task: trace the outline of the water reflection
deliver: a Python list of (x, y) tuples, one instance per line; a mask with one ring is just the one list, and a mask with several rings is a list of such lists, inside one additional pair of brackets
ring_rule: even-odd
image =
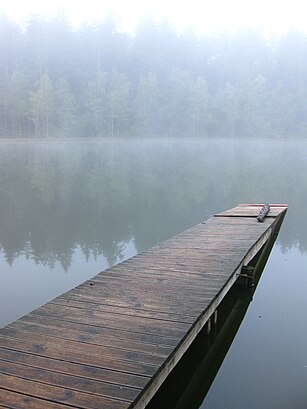
[(250, 265), (254, 267), (255, 274), (254, 285), (249, 287), (244, 286), (243, 282), (239, 285), (233, 286), (218, 308), (218, 319), (217, 324), (213, 329), (210, 334), (206, 334), (206, 328), (201, 331), (188, 350), (149, 404), (148, 409), (170, 408), (173, 409), (198, 409), (202, 404), (235, 337), (252, 299), (271, 251), (281, 224), (281, 219), (275, 233), (258, 254), (251, 260)]
[[(109, 140), (82, 142), (26, 143), (0, 144), (0, 283), (0, 326), (19, 317), (99, 272), (109, 265), (131, 256), (208, 217), (214, 213), (243, 202), (287, 202), (290, 206), (281, 231), (255, 297), (201, 408), (224, 408), (306, 408), (305, 387), (307, 358), (305, 344), (307, 328), (300, 315), (307, 309), (306, 282), (307, 219), (304, 214), (307, 181), (306, 142), (297, 140), (173, 140)], [(196, 399), (187, 398), (189, 394), (180, 397), (181, 404), (188, 408), (199, 405), (210, 384), (196, 382), (197, 389), (192, 389)], [(250, 300), (235, 296), (237, 305), (229, 310), (245, 313)], [(232, 339), (229, 335), (220, 344), (218, 356), (222, 357)], [(215, 376), (218, 359), (207, 359)], [(235, 333), (242, 317), (232, 320)]]
[[(292, 220), (306, 196), (306, 190), (297, 188), (306, 184), (307, 166), (304, 153), (306, 146), (301, 142), (291, 143), (286, 142), (194, 141), (108, 141), (87, 143), (54, 143), (1, 145), (0, 150), (0, 191), (1, 197), (0, 220), (0, 243), (6, 261), (11, 265), (15, 259), (21, 255), (34, 260), (36, 264), (47, 265), (51, 270), (58, 260), (66, 271), (70, 268), (75, 250), (79, 245), (85, 257), (104, 255), (111, 265), (124, 256), (125, 244), (133, 238), (137, 252), (144, 249), (216, 211), (231, 206), (239, 201), (253, 201), (290, 202), (292, 212), (287, 216)], [(287, 225), (287, 234), (282, 234), (281, 243), (285, 250), (296, 243), (303, 252), (307, 247), (307, 231), (304, 220), (297, 226), (290, 221)]]
[[(19, 303), (7, 277), (10, 275), (23, 282), (30, 281), (31, 291), (25, 290), (24, 298), (29, 299), (27, 309), (19, 308), (20, 315), (93, 275), (104, 268), (145, 249), (196, 223), (216, 212), (235, 205), (240, 202), (289, 202), (290, 207), (282, 233), (279, 240), (284, 251), (295, 245), (304, 253), (307, 248), (306, 218), (300, 218), (300, 223), (295, 223), (306, 197), (307, 164), (305, 160), (306, 143), (301, 141), (249, 140), (206, 140), (168, 139), (164, 140), (107, 140), (83, 142), (24, 143), (0, 144), (0, 247), (2, 263), (1, 276), (1, 308), (5, 311), (12, 308), (3, 304), (4, 294), (10, 297), (11, 302)], [(35, 287), (50, 286), (49, 277), (54, 277), (53, 286), (58, 289), (44, 298), (33, 294)], [(0, 324), (18, 317), (2, 312)], [(69, 276), (64, 286), (58, 276), (65, 273)]]

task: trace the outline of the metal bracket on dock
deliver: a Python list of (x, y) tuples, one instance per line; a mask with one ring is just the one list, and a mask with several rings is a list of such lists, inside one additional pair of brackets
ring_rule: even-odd
[(238, 274), (238, 277), (237, 284), (244, 287), (250, 287), (254, 286), (254, 278), (255, 268), (252, 266), (247, 265), (242, 267), (240, 274)]

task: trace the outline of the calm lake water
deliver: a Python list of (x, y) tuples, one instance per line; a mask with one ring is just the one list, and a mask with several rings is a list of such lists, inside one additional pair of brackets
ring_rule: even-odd
[[(132, 256), (220, 211), (241, 203), (257, 202), (288, 203), (289, 209), (252, 301), (237, 333), (206, 396), (196, 403), (192, 399), (186, 408), (217, 409), (302, 409), (307, 407), (307, 321), (305, 315), (307, 308), (307, 220), (305, 211), (307, 202), (307, 143), (299, 140), (225, 140), (169, 139), (165, 140), (109, 140), (82, 142), (53, 142), (0, 144), (0, 256), (1, 260), (0, 281), (0, 326), (5, 325), (112, 265)], [(207, 380), (199, 377), (199, 388)]]

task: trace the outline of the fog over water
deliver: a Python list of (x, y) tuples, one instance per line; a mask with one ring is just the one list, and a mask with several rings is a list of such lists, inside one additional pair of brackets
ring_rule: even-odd
[(304, 317), (307, 306), (307, 221), (305, 209), (307, 194), (307, 36), (304, 4), (296, 0), (282, 2), (261, 0), (254, 4), (241, 0), (209, 2), (194, 0), (190, 2), (123, 0), (80, 3), (71, 0), (47, 2), (11, 0), (0, 7), (0, 328), (69, 290), (105, 269), (147, 249), (219, 212), (243, 203), (289, 203), (288, 212), (267, 263), (263, 262), (253, 287), (246, 291), (234, 286), (219, 306), (217, 325), (208, 337), (203, 330), (149, 405), (149, 409), (307, 409), (306, 379), (307, 375), (307, 323)]
[(230, 139), (105, 139), (93, 141), (2, 143), (0, 147), (0, 253), (1, 261), (0, 282), (0, 325), (5, 325), (113, 264), (144, 250), (220, 211), (241, 203), (263, 202), (280, 203), (289, 202), (289, 209), (279, 236), (248, 312), (202, 408), (245, 408), (248, 400), (248, 408), (301, 408), (306, 399), (305, 387), (307, 356), (304, 342), (307, 332), (303, 314), (306, 308), (306, 279), (307, 222), (304, 214), (306, 199), (307, 166), (306, 159), (307, 143), (301, 140)]

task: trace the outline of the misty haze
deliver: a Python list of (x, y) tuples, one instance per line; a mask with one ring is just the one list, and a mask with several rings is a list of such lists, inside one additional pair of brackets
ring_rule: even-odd
[(168, 20), (158, 24), (149, 18), (139, 25), (134, 35), (119, 31), (114, 21), (110, 19), (95, 26), (83, 26), (73, 30), (65, 19), (44, 21), (37, 18), (31, 18), (26, 27), (21, 27), (2, 17), (0, 24), (0, 138), (45, 138), (104, 137), (108, 136), (139, 137), (160, 136), (181, 137), (305, 137), (307, 128), (306, 88), (307, 74), (307, 52), (306, 35), (295, 30), (268, 38), (253, 29), (242, 29), (237, 32), (198, 37), (190, 30), (178, 34)]
[(197, 36), (191, 28), (179, 32), (167, 18), (158, 22), (149, 17), (140, 23), (133, 34), (123, 31), (111, 17), (95, 25), (85, 24), (72, 28), (66, 18), (44, 19), (32, 16), (26, 25), (19, 25), (3, 15), (0, 19), (0, 222), (0, 327), (7, 325), (107, 268), (154, 246), (217, 213), (241, 203), (289, 203), (289, 210), (248, 310), (243, 315), (228, 352), (219, 364), (220, 368), (207, 394), (203, 378), (196, 379), (198, 395), (192, 393), (187, 404), (177, 403), (170, 406), (162, 400), (156, 408), (179, 409), (305, 409), (307, 404), (306, 383), (306, 350), (307, 328), (304, 317), (306, 306), (307, 221), (305, 215), (307, 195), (307, 35), (295, 29), (280, 34), (266, 35), (252, 28)]

